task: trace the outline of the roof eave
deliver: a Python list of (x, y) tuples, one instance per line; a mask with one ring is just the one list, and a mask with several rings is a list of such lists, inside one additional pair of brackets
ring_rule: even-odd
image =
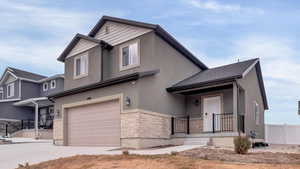
[(202, 87), (214, 85), (224, 83), (233, 82), (237, 79), (242, 78), (242, 76), (240, 75), (236, 76), (235, 76), (228, 78), (221, 79), (215, 80), (210, 81), (202, 83), (198, 83), (182, 86), (174, 87), (170, 87), (166, 89), (167, 91), (171, 93), (176, 92), (187, 90), (191, 90), (190, 89)]

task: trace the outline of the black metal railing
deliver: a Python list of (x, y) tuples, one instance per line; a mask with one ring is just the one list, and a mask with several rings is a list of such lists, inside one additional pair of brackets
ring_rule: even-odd
[(241, 132), (245, 133), (245, 116), (240, 114), (238, 116), (238, 131)]
[(172, 135), (178, 133), (183, 133), (188, 134), (190, 133), (189, 128), (190, 119), (189, 116), (184, 116), (186, 117), (172, 117), (171, 120), (171, 133)]
[[(195, 129), (197, 133), (207, 133), (228, 132), (232, 132), (233, 130), (234, 117), (233, 113), (225, 113), (223, 114), (212, 114), (212, 118), (211, 129), (210, 131), (203, 131), (203, 125), (204, 120), (201, 118), (190, 118), (190, 116), (176, 117), (172, 117), (171, 120), (171, 134), (173, 135), (179, 133), (190, 134), (190, 132), (195, 133), (194, 129)], [(242, 116), (238, 116), (238, 123), (239, 130), (244, 131), (244, 117)], [(201, 124), (199, 125), (195, 124), (195, 122), (199, 123), (203, 123)], [(195, 126), (192, 125), (197, 125)]]
[(34, 120), (21, 120), (21, 125), (20, 123), (21, 127), (20, 129), (34, 129), (35, 128), (35, 124)]
[(223, 114), (213, 114), (212, 121), (213, 119), (212, 126), (212, 131), (213, 133), (218, 132), (228, 132), (233, 131), (233, 113), (225, 113)]

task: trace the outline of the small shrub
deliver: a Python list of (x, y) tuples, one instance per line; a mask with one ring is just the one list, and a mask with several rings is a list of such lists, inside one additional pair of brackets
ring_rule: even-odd
[(178, 152), (177, 151), (173, 151), (172, 150), (171, 155), (176, 156), (174, 155), (178, 155)]
[(248, 137), (243, 136), (239, 136), (234, 139), (234, 144), (235, 152), (239, 154), (246, 154), (251, 147), (251, 143)]
[(30, 169), (29, 163), (25, 163), (25, 165), (21, 164), (18, 164), (18, 169)]
[(129, 155), (130, 154), (128, 150), (123, 150), (122, 153), (124, 155)]

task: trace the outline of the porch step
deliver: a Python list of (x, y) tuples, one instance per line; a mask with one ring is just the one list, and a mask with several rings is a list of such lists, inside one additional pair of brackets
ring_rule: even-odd
[(201, 138), (186, 138), (184, 142), (184, 145), (201, 145), (205, 146), (206, 145), (210, 142), (210, 138), (203, 137)]

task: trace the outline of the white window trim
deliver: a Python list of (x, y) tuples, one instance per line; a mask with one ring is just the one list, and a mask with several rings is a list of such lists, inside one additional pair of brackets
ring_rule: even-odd
[[(120, 71), (124, 71), (130, 69), (135, 68), (140, 66), (140, 40), (138, 39), (139, 40), (131, 41), (121, 45), (119, 48), (119, 63)], [(123, 59), (122, 52), (123, 54), (122, 50), (124, 47), (128, 47), (130, 45), (135, 43), (137, 43), (138, 52), (137, 63), (138, 64), (127, 65), (129, 66), (123, 66)]]
[(46, 82), (44, 82), (43, 85), (43, 90), (44, 92), (48, 90), (49, 88), (49, 84)]
[[(74, 58), (74, 62), (73, 60), (74, 64), (73, 63), (74, 68), (73, 69), (74, 73), (73, 75), (74, 79), (78, 79), (88, 76), (89, 66), (89, 60), (88, 53), (84, 53), (84, 54), (79, 55), (75, 57)], [(76, 64), (76, 60), (81, 59), (84, 57), (86, 57), (86, 63), (87, 61), (85, 69), (86, 69), (86, 70), (84, 74), (76, 75), (76, 66), (77, 68)], [(81, 62), (82, 64), (82, 61)]]
[[(7, 85), (7, 89), (6, 94), (7, 92), (7, 98), (15, 97), (14, 96), (15, 87), (14, 83), (11, 83)], [(11, 85), (12, 87), (12, 91), (11, 89), (9, 94), (8, 89)]]
[[(50, 89), (55, 89), (56, 87), (56, 80), (51, 80), (50, 83)], [(53, 84), (53, 85), (52, 86), (52, 84)]]
[(0, 97), (0, 100), (3, 100), (4, 98), (4, 94), (3, 87), (0, 87), (0, 93), (2, 97)]
[[(260, 123), (260, 119), (259, 115), (260, 117), (260, 112), (259, 105), (256, 101), (252, 102), (255, 104), (253, 104), (254, 106), (254, 115), (255, 119), (254, 117), (255, 123), (257, 125), (261, 124)], [(256, 109), (256, 107), (258, 112), (255, 111)]]

